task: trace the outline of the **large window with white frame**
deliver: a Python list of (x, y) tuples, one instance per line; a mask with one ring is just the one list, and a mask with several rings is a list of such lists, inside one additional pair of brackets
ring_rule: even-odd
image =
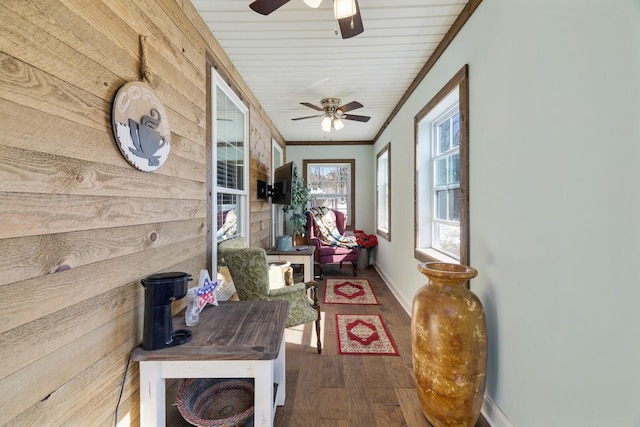
[(214, 239), (216, 243), (236, 237), (245, 237), (248, 241), (248, 221), (249, 217), (248, 198), (249, 185), (248, 178), (248, 121), (247, 108), (238, 97), (224, 81), (215, 70), (212, 74), (212, 86), (213, 134), (214, 148), (212, 153), (213, 159), (213, 198), (214, 225), (216, 232)]
[(415, 178), (416, 197), (415, 202), (415, 238), (416, 258), (422, 261), (445, 261), (469, 264), (469, 249), (468, 238), (469, 234), (468, 133), (468, 67), (464, 66), (422, 110), (415, 118), (415, 131), (416, 135), (415, 154), (416, 163)]
[(310, 206), (315, 207), (324, 206), (344, 213), (346, 217), (346, 227), (353, 228), (355, 215), (354, 190), (355, 162), (354, 158), (347, 160), (303, 160), (304, 180), (310, 188)]
[(459, 105), (457, 101), (452, 107), (437, 118), (431, 126), (431, 140), (432, 158), (433, 183), (431, 187), (433, 212), (432, 223), (432, 244), (433, 248), (457, 259), (460, 255), (460, 137), (459, 114)]
[(391, 239), (391, 223), (390, 218), (391, 196), (391, 185), (390, 181), (391, 177), (390, 148), (390, 143), (387, 143), (380, 151), (377, 156), (376, 167), (376, 233), (387, 240)]

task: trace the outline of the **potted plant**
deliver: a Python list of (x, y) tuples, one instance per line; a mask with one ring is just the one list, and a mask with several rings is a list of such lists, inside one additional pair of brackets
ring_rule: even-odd
[[(305, 213), (310, 197), (310, 188), (304, 183), (302, 178), (299, 174), (297, 168), (294, 163), (291, 204), (283, 206), (283, 211), (288, 214), (290, 214), (290, 219), (293, 229), (293, 240), (294, 244), (297, 244), (298, 240), (304, 238), (306, 234), (306, 229), (307, 219)], [(302, 243), (304, 245), (304, 239)]]
[(367, 234), (362, 230), (354, 230), (354, 234), (356, 237), (356, 242), (359, 247), (359, 254), (357, 263), (359, 269), (366, 269), (370, 265), (374, 263), (373, 261), (375, 257), (375, 249), (378, 244), (378, 240), (376, 235), (372, 234)]

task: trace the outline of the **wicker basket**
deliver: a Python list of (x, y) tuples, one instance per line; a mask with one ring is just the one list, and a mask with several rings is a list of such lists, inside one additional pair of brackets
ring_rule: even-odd
[(252, 383), (246, 380), (196, 379), (188, 379), (183, 382), (176, 396), (176, 403), (180, 412), (184, 419), (193, 425), (200, 427), (231, 427), (242, 426), (253, 413), (254, 409), (254, 387)]

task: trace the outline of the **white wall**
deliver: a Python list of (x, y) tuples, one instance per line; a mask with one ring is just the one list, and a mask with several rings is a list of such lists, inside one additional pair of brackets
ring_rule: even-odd
[(355, 228), (364, 230), (368, 233), (375, 233), (375, 212), (373, 207), (375, 203), (375, 163), (371, 159), (375, 159), (372, 145), (349, 145), (337, 146), (320, 145), (316, 146), (288, 146), (286, 150), (286, 162), (294, 161), (302, 174), (303, 160), (316, 159), (355, 159), (355, 201), (356, 207)]
[(636, 0), (485, 0), (378, 141), (372, 158), (382, 146), (391, 140), (392, 178), (392, 242), (380, 241), (376, 266), (408, 309), (416, 290), (427, 281), (416, 269), (418, 263), (413, 254), (413, 188), (406, 185), (413, 180), (413, 117), (466, 62), (470, 71), (470, 189), (471, 263), (480, 273), (470, 284), (485, 306), (489, 330), (489, 362), (486, 393), (513, 425), (520, 427), (557, 426), (640, 426), (640, 196), (640, 3)]

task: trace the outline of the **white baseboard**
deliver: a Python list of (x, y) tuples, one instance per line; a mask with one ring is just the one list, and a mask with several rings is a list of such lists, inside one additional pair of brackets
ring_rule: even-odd
[[(511, 422), (490, 397), (485, 394), (481, 410), (481, 413), (488, 423), (493, 427), (515, 427)], [(395, 297), (408, 314), (411, 316), (412, 306), (412, 301), (407, 301), (404, 297), (399, 294), (396, 287), (388, 276), (375, 264), (374, 267)]]
[(487, 422), (493, 427), (514, 427), (513, 424), (493, 401), (490, 397), (485, 394), (483, 404), (481, 409), (481, 413)]
[(398, 302), (399, 302), (406, 312), (411, 316), (412, 306), (412, 301), (407, 301), (398, 291), (396, 286), (392, 282), (390, 278), (376, 265), (374, 265), (375, 270), (376, 270), (393, 294)]

